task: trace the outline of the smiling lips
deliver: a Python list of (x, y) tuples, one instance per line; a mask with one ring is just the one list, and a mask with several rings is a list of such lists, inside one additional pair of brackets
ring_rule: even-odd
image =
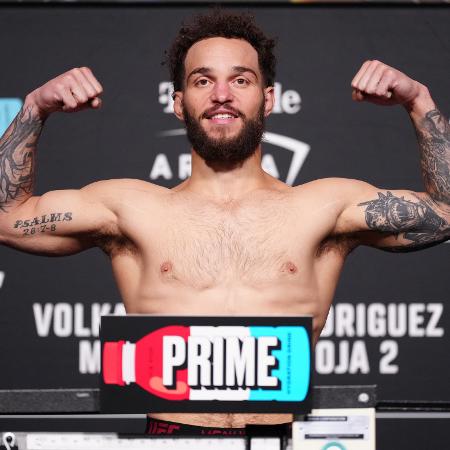
[(205, 115), (206, 118), (211, 121), (215, 124), (227, 124), (231, 123), (236, 119), (239, 117), (239, 113), (230, 110), (220, 109), (221, 110), (217, 110), (210, 113), (207, 112)]

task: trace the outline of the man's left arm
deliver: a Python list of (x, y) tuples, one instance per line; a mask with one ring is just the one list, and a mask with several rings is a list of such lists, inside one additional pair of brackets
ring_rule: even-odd
[[(361, 232), (361, 243), (392, 251), (410, 251), (428, 247), (444, 241), (450, 238), (450, 129), (449, 122), (437, 108), (426, 86), (410, 78), (401, 72), (378, 61), (366, 61), (352, 81), (352, 98), (357, 101), (367, 101), (382, 105), (403, 105), (409, 114), (417, 134), (420, 150), (422, 173), (426, 192), (399, 191), (378, 189), (363, 183), (356, 189), (356, 185), (350, 191), (354, 193), (349, 196), (349, 202), (342, 215), (340, 227)], [(364, 213), (364, 223), (362, 223), (362, 213)]]

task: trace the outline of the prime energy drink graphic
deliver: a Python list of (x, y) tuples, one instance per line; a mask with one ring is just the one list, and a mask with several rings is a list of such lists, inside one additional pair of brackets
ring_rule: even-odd
[[(201, 317), (190, 318), (184, 317), (182, 321), (175, 317), (171, 323), (156, 327), (138, 339), (124, 338), (118, 340), (102, 338), (102, 379), (105, 386), (113, 386), (119, 391), (133, 390), (134, 394), (139, 390), (142, 396), (149, 396), (147, 411), (154, 411), (153, 405), (193, 404), (204, 406), (208, 403), (225, 403), (234, 407), (241, 404), (297, 404), (305, 401), (310, 388), (311, 357), (310, 326), (289, 324), (205, 325), (200, 324), (186, 325), (187, 320), (204, 322)], [(250, 318), (235, 317), (229, 318), (210, 318), (210, 323), (228, 321), (241, 322), (251, 322)], [(255, 321), (276, 322), (281, 318), (266, 317)], [(176, 411), (170, 407), (165, 411)], [(166, 323), (169, 317), (162, 317)], [(153, 315), (147, 319), (156, 319)], [(134, 316), (127, 319), (138, 319)]]

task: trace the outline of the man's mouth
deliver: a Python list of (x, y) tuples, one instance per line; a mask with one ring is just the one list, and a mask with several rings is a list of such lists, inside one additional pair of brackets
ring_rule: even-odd
[(218, 111), (210, 114), (206, 114), (205, 117), (213, 123), (216, 124), (228, 124), (232, 123), (237, 119), (239, 118), (239, 114), (234, 112), (226, 111)]
[(230, 114), (217, 114), (209, 118), (214, 124), (229, 124), (233, 122), (236, 118), (236, 117)]

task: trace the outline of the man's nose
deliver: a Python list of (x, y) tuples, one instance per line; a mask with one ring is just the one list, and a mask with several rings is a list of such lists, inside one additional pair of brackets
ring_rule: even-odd
[(211, 95), (211, 100), (214, 102), (220, 103), (224, 103), (231, 102), (233, 99), (233, 95), (230, 87), (228, 82), (216, 82), (214, 86), (214, 88)]

